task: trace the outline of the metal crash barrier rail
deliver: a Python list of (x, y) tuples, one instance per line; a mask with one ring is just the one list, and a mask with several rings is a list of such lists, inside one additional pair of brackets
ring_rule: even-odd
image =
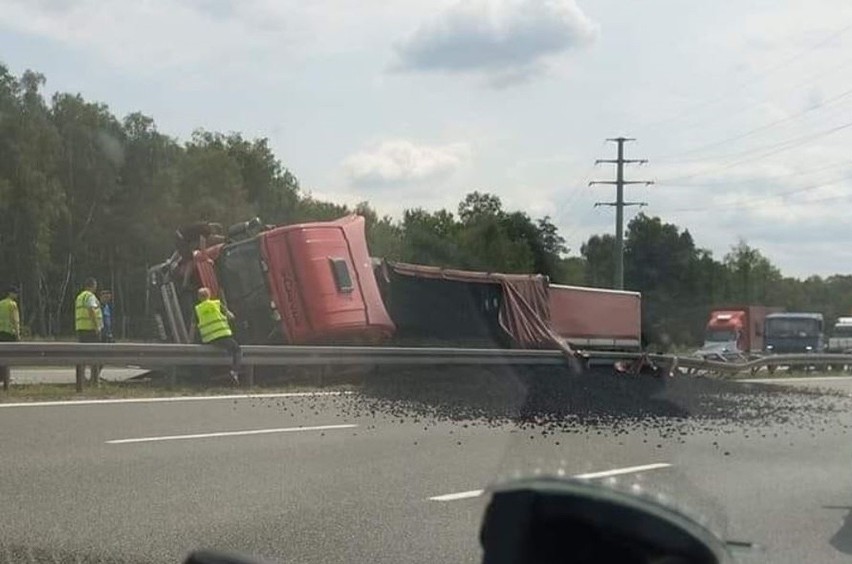
[[(564, 365), (567, 357), (560, 351), (488, 349), (345, 346), (269, 346), (247, 345), (242, 347), (242, 361), (248, 372), (247, 385), (253, 385), (253, 367), (262, 366), (410, 365)], [(19, 343), (0, 343), (0, 366), (76, 366), (80, 365), (121, 366), (133, 365), (148, 368), (172, 368), (180, 366), (225, 366), (230, 364), (230, 356), (218, 348), (206, 345), (132, 343), (114, 344), (59, 342), (23, 342)], [(78, 369), (77, 380), (78, 391), (82, 390), (82, 375)], [(8, 390), (8, 379), (3, 387)]]
[[(569, 360), (562, 351), (552, 350), (479, 349), (459, 348), (342, 346), (269, 346), (243, 345), (243, 363), (248, 369), (248, 385), (252, 385), (254, 366), (423, 365), (509, 365), (520, 366), (543, 365), (564, 365)], [(19, 342), (15, 343), (0, 343), (0, 366), (75, 366), (79, 365), (122, 366), (135, 366), (172, 369), (179, 366), (227, 366), (230, 362), (229, 355), (220, 349), (206, 345), (133, 343), (112, 344), (60, 342)], [(852, 364), (852, 354), (834, 354), (822, 353), (769, 355), (745, 362), (726, 362), (693, 356), (681, 356), (627, 352), (579, 351), (576, 357), (587, 364), (648, 363), (663, 367), (668, 374), (681, 370), (728, 375), (745, 372), (754, 372), (762, 368), (789, 367), (820, 367)], [(78, 369), (77, 380), (78, 391), (82, 389), (82, 378)], [(3, 388), (9, 388), (7, 378)]]

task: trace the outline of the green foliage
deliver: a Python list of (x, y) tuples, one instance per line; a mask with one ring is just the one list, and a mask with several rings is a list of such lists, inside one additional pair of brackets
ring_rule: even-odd
[[(374, 256), (448, 267), (510, 273), (544, 273), (557, 283), (610, 287), (613, 279), (614, 238), (610, 235), (595, 235), (582, 245), (579, 257), (572, 257), (551, 218), (533, 218), (522, 212), (505, 210), (499, 196), (477, 190), (466, 195), (455, 211), (407, 209), (399, 220), (380, 215), (365, 201), (352, 208), (318, 199), (301, 189), (297, 178), (281, 164), (265, 139), (245, 139), (239, 134), (197, 130), (186, 143), (159, 133), (152, 118), (136, 112), (118, 120), (105, 105), (86, 101), (79, 95), (59, 93), (45, 101), (42, 75), (29, 71), (17, 78), (0, 64), (0, 284), (20, 284), (24, 325), (36, 336), (68, 334), (72, 326), (71, 300), (85, 277), (94, 276), (114, 291), (120, 322), (118, 336), (137, 336), (143, 328), (147, 269), (171, 254), (175, 229), (182, 224), (206, 219), (226, 225), (256, 216), (275, 224), (329, 220), (354, 212), (366, 217), (368, 243)], [(823, 312), (829, 319), (852, 314), (852, 276), (812, 277), (802, 281), (784, 276), (757, 250), (740, 240), (721, 261), (696, 246), (690, 232), (642, 213), (629, 223), (625, 243), (625, 277), (627, 288), (642, 291), (645, 337), (659, 347), (699, 343), (708, 311), (719, 304), (744, 303), (782, 306), (790, 310)]]
[[(758, 250), (741, 240), (736, 243), (720, 262), (708, 251), (696, 247), (689, 232), (658, 218), (640, 214), (629, 223), (625, 243), (625, 284), (628, 289), (640, 291), (643, 295), (643, 332), (654, 348), (668, 348), (678, 345), (700, 345), (709, 311), (719, 306), (745, 304), (779, 306), (791, 311), (823, 312), (829, 324), (838, 316), (852, 314), (852, 276), (813, 277), (803, 280), (782, 277), (779, 270)], [(611, 235), (592, 236), (582, 247), (581, 253), (585, 261), (585, 282), (594, 286), (608, 286), (612, 284), (614, 241)]]
[(585, 243), (581, 247), (581, 254), (585, 260), (585, 283), (590, 286), (599, 287), (612, 287), (614, 276), (615, 239), (613, 235), (594, 235)]
[(571, 282), (582, 276), (582, 260), (565, 258), (564, 241), (548, 218), (534, 220), (522, 213), (504, 211), (501, 200), (490, 193), (472, 192), (458, 206), (458, 216), (449, 211), (407, 210), (399, 221), (379, 216), (365, 201), (353, 209), (302, 193), (296, 177), (279, 162), (266, 139), (245, 139), (239, 134), (197, 130), (183, 143), (160, 133), (151, 117), (134, 112), (118, 120), (104, 104), (88, 102), (80, 95), (56, 93), (47, 104), (41, 91), (45, 77), (29, 71), (17, 78), (0, 64), (0, 218), (0, 284), (12, 282), (22, 286), (23, 321), (37, 337), (69, 333), (71, 329), (71, 300), (85, 277), (94, 276), (114, 291), (118, 318), (129, 324), (127, 333), (119, 325), (118, 336), (137, 336), (145, 323), (146, 269), (171, 255), (176, 227), (204, 219), (227, 225), (256, 216), (274, 224), (329, 220), (354, 212), (366, 217), (368, 243), (373, 255), (428, 264), (506, 272), (544, 272), (558, 281)]

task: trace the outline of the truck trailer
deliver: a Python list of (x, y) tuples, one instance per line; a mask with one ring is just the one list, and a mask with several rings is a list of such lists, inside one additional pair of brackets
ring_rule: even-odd
[(578, 349), (624, 351), (639, 350), (641, 346), (641, 296), (639, 292), (623, 291), (585, 287), (550, 284), (548, 288), (551, 326), (554, 331), (568, 342), (571, 347)]

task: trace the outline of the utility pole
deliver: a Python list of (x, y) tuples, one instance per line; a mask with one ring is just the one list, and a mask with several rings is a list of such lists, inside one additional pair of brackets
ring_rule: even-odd
[(616, 215), (615, 238), (616, 243), (615, 256), (614, 288), (620, 290), (624, 288), (624, 207), (631, 206), (647, 206), (646, 202), (624, 202), (624, 186), (630, 184), (638, 184), (651, 185), (654, 181), (624, 181), (623, 165), (631, 163), (646, 164), (648, 159), (624, 159), (624, 142), (634, 141), (634, 138), (619, 137), (615, 138), (608, 138), (607, 141), (617, 143), (617, 159), (599, 159), (595, 161), (596, 165), (602, 163), (616, 163), (616, 181), (591, 181), (588, 185), (605, 184), (616, 186), (616, 202), (598, 202), (594, 206), (611, 206), (616, 208)]

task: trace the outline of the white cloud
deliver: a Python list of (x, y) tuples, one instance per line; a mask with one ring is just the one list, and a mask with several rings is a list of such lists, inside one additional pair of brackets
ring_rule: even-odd
[(399, 28), (419, 19), (427, 11), (428, 3), (422, 6), (404, 2), (388, 6), (381, 0), (312, 0), (308, 2), (296, 0), (0, 0), (0, 33), (9, 30), (54, 42), (134, 75), (153, 76), (165, 70), (203, 74), (220, 71), (223, 67), (269, 75), (290, 68), (288, 62), (301, 62), (326, 55), (346, 53), (372, 45), (388, 51), (392, 40), (375, 30)]
[[(409, 206), (452, 209), (465, 193), (476, 188), (499, 194), (508, 208), (552, 215), (575, 250), (589, 234), (613, 232), (613, 210), (592, 204), (613, 198), (611, 186), (585, 187), (587, 179), (612, 179), (612, 167), (591, 168), (594, 159), (614, 155), (601, 139), (622, 133), (639, 138), (627, 156), (651, 159), (647, 168), (629, 167), (629, 179), (658, 179), (656, 187), (630, 187), (629, 199), (650, 202), (644, 211), (691, 230), (697, 242), (721, 256), (740, 235), (769, 253), (787, 273), (848, 271), (852, 254), (843, 250), (844, 212), (852, 199), (852, 182), (827, 186), (845, 173), (852, 128), (771, 154), (769, 147), (845, 124), (852, 97), (829, 102), (848, 88), (851, 30), (841, 33), (852, 15), (852, 1), (836, 0), (749, 3), (595, 0), (227, 0), (0, 0), (0, 41), (5, 63), (18, 73), (27, 67), (46, 73), (50, 90), (79, 92), (124, 111), (141, 110), (155, 117), (161, 131), (181, 137), (198, 126), (269, 136), (276, 151), (305, 187), (320, 196), (351, 203), (368, 198), (382, 211), (397, 214)], [(383, 74), (390, 61), (397, 71), (442, 74), (425, 89), (422, 82)], [(526, 81), (526, 88), (484, 93), (470, 83), (504, 87)], [(381, 132), (394, 132), (386, 143), (359, 145), (363, 139), (383, 140)], [(607, 37), (589, 48), (601, 25)], [(466, 144), (443, 144), (462, 139), (475, 148), (475, 160)], [(549, 80), (529, 81), (550, 72)], [(626, 219), (640, 211), (630, 207)], [(766, 129), (766, 124), (793, 118)]]
[(343, 166), (350, 180), (356, 185), (380, 185), (396, 183), (410, 183), (447, 177), (469, 161), (471, 152), (469, 145), (465, 143), (454, 143), (443, 145), (419, 145), (407, 140), (392, 140), (383, 142), (367, 150), (355, 153), (344, 160)]
[(432, 19), (424, 23), (409, 37), (396, 46), (398, 58), (395, 70), (431, 71), (484, 74), (492, 85), (503, 86), (526, 80), (541, 71), (547, 58), (592, 43), (598, 35), (598, 26), (583, 13), (574, 0), (464, 0), (452, 5)]
[(0, 28), (50, 40), (134, 75), (153, 76), (165, 71), (195, 74), (215, 74), (228, 67), (269, 74), (271, 68), (286, 67), (289, 61), (308, 58), (320, 52), (340, 50), (345, 34), (337, 33), (342, 25), (334, 15), (356, 28), (360, 22), (351, 20), (349, 11), (334, 0), (303, 2), (295, 0), (148, 0), (141, 2), (130, 0), (0, 0), (3, 17), (0, 21)]
[(151, 73), (158, 70), (191, 66), (202, 61), (226, 60), (226, 54), (244, 37), (242, 21), (217, 18), (214, 13), (202, 10), (196, 2), (187, 1), (152, 0), (148, 2), (99, 2), (95, 0), (81, 0), (77, 2), (34, 2), (11, 0), (4, 3), (4, 17), (0, 26), (48, 39), (97, 57), (116, 67), (124, 68), (133, 73)]

